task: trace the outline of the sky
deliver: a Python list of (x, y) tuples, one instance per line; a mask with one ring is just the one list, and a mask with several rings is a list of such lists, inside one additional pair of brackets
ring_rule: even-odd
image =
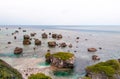
[(0, 0), (0, 25), (120, 25), (120, 0)]

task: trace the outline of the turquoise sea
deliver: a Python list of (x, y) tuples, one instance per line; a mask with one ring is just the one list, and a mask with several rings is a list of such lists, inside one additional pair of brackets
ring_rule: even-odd
[[(120, 58), (120, 26), (118, 25), (76, 25), (78, 26), (74, 25), (1, 25), (0, 28), (1, 28), (0, 35), (0, 57), (14, 67), (18, 67), (21, 63), (16, 62), (16, 60), (27, 58), (42, 58), (43, 60), (43, 61), (38, 63), (37, 65), (43, 66), (47, 66), (49, 65), (44, 62), (44, 57), (45, 53), (48, 48), (46, 44), (46, 41), (53, 40), (52, 38), (45, 40), (41, 39), (41, 38), (40, 34), (43, 33), (42, 29), (46, 30), (44, 32), (48, 33), (50, 32), (55, 33), (59, 33), (63, 34), (63, 38), (61, 41), (67, 42), (68, 44), (72, 43), (73, 44), (73, 48), (72, 49), (66, 48), (61, 49), (61, 48), (50, 49), (53, 52), (63, 51), (67, 51), (70, 50), (70, 52), (74, 53), (76, 57), (74, 70), (70, 71), (60, 71), (54, 72), (49, 76), (54, 76), (55, 79), (77, 79), (85, 75), (85, 67), (99, 62), (101, 61), (105, 61), (111, 59), (116, 59)], [(25, 34), (29, 34), (32, 32), (37, 32), (38, 36), (35, 37), (38, 38), (42, 40), (43, 41), (43, 45), (39, 47), (38, 47), (37, 51), (34, 52), (32, 49), (33, 46), (34, 48), (34, 44), (33, 44), (29, 46), (23, 46), (21, 42), (22, 40), (22, 36)], [(15, 31), (18, 27), (20, 27), (23, 29), (27, 29), (27, 31), (28, 32), (24, 33), (22, 31), (17, 35), (18, 39), (16, 40), (13, 39), (13, 36), (11, 36), (11, 33)], [(24, 48), (24, 53), (21, 55), (17, 55), (17, 56), (13, 54), (13, 49), (17, 46), (19, 46)], [(96, 48), (99, 50), (94, 53), (89, 53), (86, 49), (90, 47), (94, 47)], [(101, 58), (100, 61), (95, 61), (97, 62), (92, 61), (91, 58), (92, 55), (97, 55)], [(76, 39), (74, 39), (78, 36), (79, 38), (80, 36), (79, 43), (76, 43)], [(8, 45), (7, 42), (10, 41), (13, 43), (10, 45)], [(98, 48), (100, 47), (103, 49), (101, 50), (100, 51)], [(6, 30), (6, 28), (7, 26), (8, 30)], [(86, 38), (87, 40), (87, 41), (85, 40)], [(59, 44), (59, 41), (58, 42)]]

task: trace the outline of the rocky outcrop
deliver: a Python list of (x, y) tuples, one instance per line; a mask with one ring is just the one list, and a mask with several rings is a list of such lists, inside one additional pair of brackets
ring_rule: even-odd
[(8, 64), (2, 60), (0, 58), (0, 79), (23, 79), (21, 74), (15, 69), (13, 68)]
[(120, 73), (119, 75), (120, 67), (120, 62), (119, 64), (118, 60), (109, 60), (105, 62), (101, 62), (97, 64), (90, 66), (89, 65), (86, 69), (87, 74), (85, 75), (91, 79), (120, 79)]
[(60, 47), (66, 47), (68, 45), (64, 42), (60, 44)]
[(75, 59), (74, 54), (65, 52), (60, 52), (53, 54), (47, 53), (46, 56), (46, 62), (50, 63), (52, 66), (59, 68), (74, 68), (74, 63)]
[(88, 48), (88, 52), (96, 52), (98, 50), (95, 48)]
[(47, 38), (49, 36), (45, 33), (43, 33), (42, 36), (42, 38)]
[(41, 45), (41, 41), (39, 39), (35, 39), (34, 43), (36, 44), (34, 45)]
[(21, 54), (23, 51), (23, 49), (19, 47), (16, 47), (14, 50), (14, 54)]
[(48, 41), (48, 46), (51, 47), (55, 47), (56, 46), (56, 42), (54, 41), (50, 41), (49, 43)]
[(24, 35), (23, 38), (24, 38), (23, 41), (23, 45), (30, 45), (31, 44), (30, 37), (29, 35)]

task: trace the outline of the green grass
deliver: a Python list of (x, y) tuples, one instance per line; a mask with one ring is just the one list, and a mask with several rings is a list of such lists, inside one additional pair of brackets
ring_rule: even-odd
[(109, 60), (105, 62), (101, 62), (95, 65), (89, 66), (86, 68), (87, 71), (97, 73), (105, 73), (105, 75), (109, 77), (114, 77), (112, 76), (120, 71), (120, 63), (116, 60)]
[(13, 76), (15, 79), (22, 79), (22, 75), (15, 69), (13, 68), (5, 62), (4, 61), (0, 59), (0, 79), (12, 79)]
[(63, 60), (67, 60), (73, 57), (74, 55), (74, 54), (67, 52), (59, 52), (51, 55), (54, 57), (59, 58)]
[(38, 74), (32, 74), (27, 78), (30, 79), (53, 79), (51, 77), (44, 75), (46, 74), (40, 73), (36, 73)]

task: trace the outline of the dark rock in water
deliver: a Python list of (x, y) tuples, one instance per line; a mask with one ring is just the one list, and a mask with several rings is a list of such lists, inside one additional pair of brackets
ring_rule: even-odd
[(23, 49), (19, 47), (16, 47), (14, 51), (14, 54), (21, 54), (23, 51)]
[(68, 45), (64, 42), (60, 44), (60, 47), (66, 47)]
[(14, 33), (19, 33), (18, 29), (17, 31), (16, 29)]
[(42, 38), (47, 38), (49, 36), (45, 33), (43, 33), (42, 36)]
[(99, 47), (100, 50), (103, 48)]
[(79, 37), (76, 37), (76, 39), (79, 39)]
[(23, 41), (23, 45), (30, 45), (31, 43), (30, 39), (24, 39)]
[(41, 45), (41, 41), (39, 39), (35, 39), (35, 45)]
[(51, 33), (48, 34), (51, 35)]
[(58, 39), (62, 39), (62, 35), (60, 34), (58, 34), (57, 37)]
[(32, 38), (33, 37), (37, 34), (35, 33), (32, 33), (30, 34)]
[(23, 32), (26, 32), (26, 30), (23, 30)]
[(8, 42), (8, 44), (11, 44), (11, 42)]
[(96, 61), (94, 60), (100, 60), (100, 59), (97, 55), (93, 55), (92, 58), (92, 60)]
[(24, 35), (23, 38), (26, 39), (30, 39), (30, 36), (28, 35)]
[(0, 79), (23, 79), (21, 74), (15, 69), (13, 68), (8, 64), (2, 60), (0, 58)]
[(88, 52), (96, 52), (98, 50), (95, 48), (88, 48)]
[(74, 54), (65, 52), (60, 52), (53, 54), (47, 53), (45, 57), (46, 57), (46, 62), (50, 63), (52, 66), (59, 68), (73, 68), (74, 67), (74, 63), (75, 59)]
[(69, 48), (72, 48), (72, 44), (69, 44)]
[(52, 34), (52, 38), (56, 39), (57, 38), (57, 34)]
[(17, 28), (20, 29), (21, 29), (21, 27)]
[(15, 37), (14, 35), (14, 39), (17, 39), (16, 35)]
[(120, 67), (120, 63), (116, 60), (109, 60), (105, 62), (100, 62), (94, 65), (86, 67), (86, 69), (85, 69), (87, 74), (86, 75), (88, 79), (120, 79), (120, 73), (119, 75)]
[(48, 41), (48, 46), (51, 47), (55, 47), (56, 46), (56, 42), (54, 41), (50, 41), (49, 43)]

